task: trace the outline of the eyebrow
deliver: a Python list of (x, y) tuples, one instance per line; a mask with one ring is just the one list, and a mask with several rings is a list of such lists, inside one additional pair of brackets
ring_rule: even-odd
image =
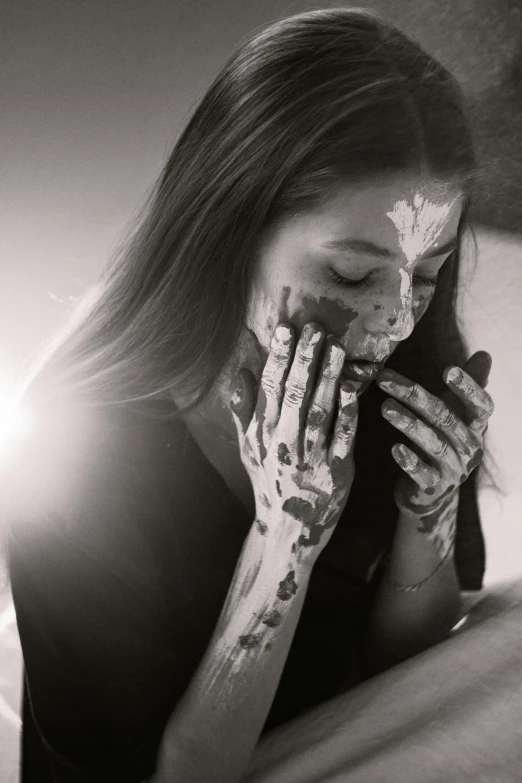
[[(343, 238), (339, 239), (335, 239), (325, 243), (323, 247), (344, 251), (351, 251), (356, 253), (362, 255), (385, 259), (396, 258), (397, 254), (389, 250), (370, 241), (352, 238)], [(423, 260), (436, 257), (452, 251), (458, 246), (458, 237), (454, 237), (445, 244), (422, 255), (418, 260)]]

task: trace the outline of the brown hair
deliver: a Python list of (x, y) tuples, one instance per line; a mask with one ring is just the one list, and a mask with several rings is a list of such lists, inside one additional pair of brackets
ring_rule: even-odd
[[(354, 184), (395, 172), (419, 171), (443, 182), (457, 185), (464, 193), (464, 206), (459, 228), (460, 245), (444, 265), (430, 306), (410, 337), (398, 346), (389, 364), (437, 394), (443, 390), (441, 371), (450, 364), (462, 365), (469, 355), (457, 316), (457, 302), (463, 274), (461, 263), (466, 228), (478, 249), (470, 217), (473, 195), (483, 172), (477, 162), (463, 95), (457, 80), (420, 45), (374, 11), (341, 7), (305, 12), (276, 21), (240, 44), (211, 84), (178, 139), (132, 233), (71, 317), (63, 332), (53, 338), (26, 374), (23, 396), (36, 410), (68, 400), (87, 409), (131, 404), (146, 415), (176, 417), (184, 410), (172, 411), (171, 395), (196, 395), (188, 410), (204, 401), (225, 363), (231, 358), (244, 322), (257, 244), (262, 231), (291, 214), (316, 207), (342, 183)], [(376, 410), (377, 427), (386, 425)]]

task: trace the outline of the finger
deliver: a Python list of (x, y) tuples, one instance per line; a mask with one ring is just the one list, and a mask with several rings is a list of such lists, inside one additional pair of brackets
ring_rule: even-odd
[(443, 374), (444, 381), (466, 406), (469, 410), (472, 416), (472, 420), (469, 425), (476, 424), (485, 425), (492, 414), (494, 410), (494, 403), (490, 395), (481, 386), (475, 378), (466, 371), (458, 367), (450, 367), (445, 370)]
[(285, 323), (280, 323), (274, 331), (270, 345), (270, 351), (260, 379), (260, 388), (255, 413), (255, 417), (258, 424), (258, 440), (264, 431), (271, 431), (276, 425), (279, 420), (282, 400), (284, 395), (285, 381), (289, 372), (293, 350), (294, 338), (292, 327)]
[(308, 323), (304, 327), (296, 349), (294, 358), (286, 381), (279, 422), (285, 445), (290, 452), (297, 455), (301, 428), (305, 426), (308, 399), (310, 395), (314, 376), (314, 371), (324, 335), (320, 325), (313, 323)]
[(445, 463), (448, 469), (458, 475), (462, 472), (462, 464), (460, 458), (446, 438), (442, 437), (431, 427), (427, 425), (411, 412), (393, 400), (386, 400), (382, 403), (381, 410), (386, 419), (394, 426), (406, 435), (425, 452), (436, 461)]
[(323, 362), (320, 370), (319, 381), (308, 410), (305, 431), (305, 452), (308, 453), (314, 450), (317, 446), (322, 449), (324, 447), (334, 413), (338, 382), (345, 358), (344, 348), (331, 338), (328, 338)]
[(417, 455), (413, 451), (403, 444), (395, 444), (392, 448), (392, 455), (401, 468), (415, 481), (422, 490), (430, 489), (440, 483), (441, 477), (440, 473), (434, 468), (428, 465)]
[(330, 446), (328, 456), (329, 463), (333, 471), (334, 466), (338, 467), (341, 472), (351, 456), (358, 423), (358, 413), (359, 405), (357, 397), (357, 393), (354, 385), (348, 381), (341, 384), (339, 395), (339, 404), (338, 413)]
[[(414, 412), (430, 426), (440, 430), (456, 451), (461, 452), (465, 458), (469, 459), (480, 445), (472, 431), (461, 420), (452, 409), (436, 396), (430, 393), (419, 384), (408, 379), (394, 371), (387, 369), (379, 374), (377, 382), (381, 388), (412, 408)], [(403, 406), (398, 406), (404, 414)]]

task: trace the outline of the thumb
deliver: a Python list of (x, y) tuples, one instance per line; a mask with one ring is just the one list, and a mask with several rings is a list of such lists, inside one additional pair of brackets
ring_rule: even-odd
[(477, 351), (471, 356), (463, 366), (463, 368), (483, 389), (487, 385), (492, 364), (492, 357), (487, 351)]
[(257, 392), (257, 383), (255, 377), (251, 371), (245, 368), (240, 368), (235, 379), (231, 385), (232, 397), (231, 395), (230, 406), (239, 436), (243, 440), (250, 424), (256, 406)]

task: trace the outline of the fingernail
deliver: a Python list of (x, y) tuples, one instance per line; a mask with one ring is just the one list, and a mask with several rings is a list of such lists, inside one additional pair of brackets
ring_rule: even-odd
[(404, 461), (407, 468), (410, 469), (414, 469), (418, 462), (418, 458), (415, 454), (410, 452), (406, 448), (403, 444), (396, 444), (395, 448)]
[(459, 368), (453, 367), (446, 373), (446, 380), (455, 383), (459, 383), (462, 379), (462, 373)]
[(292, 333), (289, 327), (283, 324), (277, 326), (275, 332), (275, 336), (277, 340), (281, 343), (286, 344), (290, 342), (292, 337)]

